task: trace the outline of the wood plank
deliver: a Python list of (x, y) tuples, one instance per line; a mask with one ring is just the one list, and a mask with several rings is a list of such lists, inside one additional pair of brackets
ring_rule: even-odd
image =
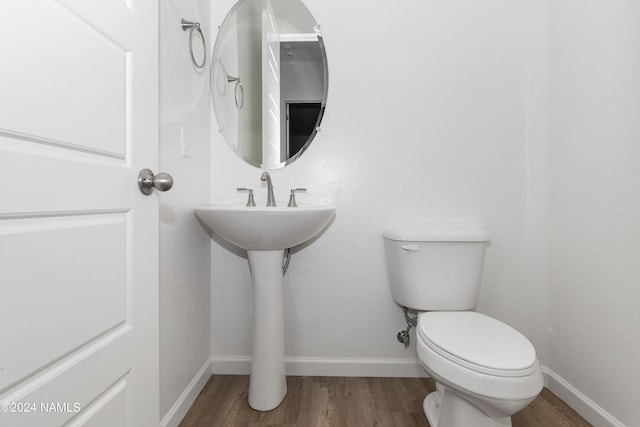
[[(423, 412), (422, 403), (425, 396), (436, 388), (434, 381), (426, 378), (372, 378), (330, 377), (287, 377), (288, 393), (280, 406), (269, 412), (254, 411), (247, 403), (248, 389), (248, 376), (214, 375), (208, 382), (181, 423), (180, 427), (350, 427), (374, 426), (405, 427), (430, 427)], [(512, 416), (513, 427), (567, 426), (578, 427), (587, 427), (591, 425), (546, 388), (527, 408)]]
[(514, 427), (521, 426), (543, 426), (566, 427), (585, 427), (592, 426), (571, 408), (549, 390), (545, 388), (538, 397), (529, 406), (512, 417), (512, 422)]

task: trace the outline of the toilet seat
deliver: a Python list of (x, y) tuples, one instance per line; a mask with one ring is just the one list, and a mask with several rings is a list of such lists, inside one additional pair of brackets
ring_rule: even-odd
[(417, 328), (418, 338), (429, 348), (440, 356), (456, 364), (478, 373), (501, 377), (523, 377), (533, 374), (538, 368), (535, 350), (532, 344), (520, 333), (506, 324), (480, 313), (463, 311), (464, 312), (430, 312), (422, 313), (419, 317)]
[(512, 328), (495, 319), (475, 312), (422, 312), (418, 317), (416, 350), (423, 367), (430, 376), (447, 387), (492, 401), (494, 405), (510, 405), (531, 399), (539, 393), (543, 385), (543, 376), (532, 345), (525, 337)]

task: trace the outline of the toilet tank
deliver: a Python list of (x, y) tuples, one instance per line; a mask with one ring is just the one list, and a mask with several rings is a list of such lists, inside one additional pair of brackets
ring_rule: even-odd
[(404, 227), (390, 229), (384, 233), (385, 250), (390, 284), (394, 300), (402, 306), (419, 311), (442, 311), (473, 310), (477, 305), (484, 260), (485, 250), (490, 239), (489, 232), (472, 226), (450, 225), (436, 225), (438, 226)]

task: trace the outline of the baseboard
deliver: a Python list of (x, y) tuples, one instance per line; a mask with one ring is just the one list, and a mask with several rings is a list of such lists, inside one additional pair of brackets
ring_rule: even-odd
[(232, 375), (249, 375), (250, 371), (251, 357), (247, 356), (212, 356), (211, 360), (212, 362), (212, 370), (213, 374)]
[(159, 427), (177, 427), (182, 420), (197, 397), (209, 379), (212, 374), (212, 360), (209, 358), (196, 374), (192, 380), (162, 420)]
[(595, 427), (626, 427), (620, 422), (577, 389), (553, 371), (545, 367), (542, 367), (546, 387), (590, 423)]
[[(286, 375), (303, 376), (328, 376), (363, 377), (425, 377), (426, 375), (419, 362), (415, 359), (360, 358), (310, 358), (286, 357), (285, 362)], [(213, 372), (216, 374), (249, 375), (251, 358), (247, 356), (212, 356)]]

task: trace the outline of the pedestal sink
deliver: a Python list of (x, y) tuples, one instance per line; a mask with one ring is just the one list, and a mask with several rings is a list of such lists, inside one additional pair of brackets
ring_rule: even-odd
[(238, 204), (220, 204), (195, 208), (195, 215), (217, 234), (237, 246), (247, 250), (253, 283), (254, 321), (251, 371), (248, 397), (250, 406), (256, 410), (267, 411), (278, 406), (286, 394), (286, 384), (284, 360), (284, 322), (282, 261), (284, 249), (293, 247), (305, 242), (314, 237), (326, 227), (335, 214), (335, 207), (327, 204), (321, 205), (305, 205), (301, 204), (297, 207), (248, 207)]

